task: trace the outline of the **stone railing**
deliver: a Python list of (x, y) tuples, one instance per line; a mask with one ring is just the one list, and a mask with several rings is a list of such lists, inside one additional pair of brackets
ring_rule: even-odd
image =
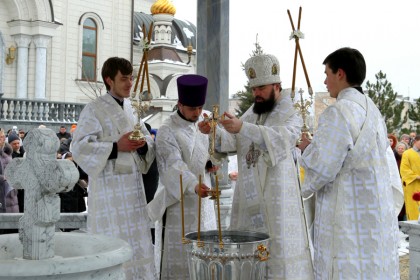
[[(65, 229), (72, 229), (77, 228), (82, 229), (86, 229), (87, 217), (87, 213), (61, 213), (59, 221), (55, 224), (56, 228)], [(19, 229), (19, 221), (23, 214), (24, 213), (0, 213), (0, 229)]]
[(76, 123), (79, 118), (80, 113), (86, 104), (78, 103), (58, 102), (42, 100), (19, 99), (5, 98), (0, 100), (0, 121), (22, 122), (45, 123)]

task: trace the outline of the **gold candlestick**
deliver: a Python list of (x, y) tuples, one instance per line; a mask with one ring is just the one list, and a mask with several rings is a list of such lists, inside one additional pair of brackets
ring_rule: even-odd
[[(147, 57), (150, 45), (153, 27), (153, 23), (151, 23), (147, 37), (146, 36), (146, 29), (143, 23), (143, 54), (134, 90), (130, 98), (132, 106), (137, 114), (137, 122), (132, 133), (130, 134), (129, 139), (132, 140), (139, 140), (144, 139), (144, 135), (141, 130), (141, 124), (140, 122), (142, 114), (149, 109), (149, 104), (142, 104), (143, 98), (143, 91), (144, 81), (146, 78), (147, 84), (147, 101), (150, 101), (150, 85), (148, 69), (148, 59)], [(140, 90), (137, 95), (137, 89), (140, 79), (142, 80)], [(136, 95), (138, 96), (136, 100)]]
[(220, 209), (220, 197), (219, 190), (218, 177), (216, 174), (215, 178), (216, 184), (217, 207), (218, 215), (218, 226), (219, 242), (219, 246), (221, 250), (224, 246), (224, 244), (222, 240), (221, 226)]
[(182, 174), (180, 174), (180, 188), (181, 198), (180, 196), (181, 204), (181, 212), (182, 230), (182, 244), (188, 244), (189, 242), (189, 241), (185, 239), (185, 231), (184, 214), (184, 198), (183, 189), (182, 178)]
[(197, 246), (200, 247), (204, 247), (204, 243), (200, 240), (200, 236), (201, 218), (201, 180), (202, 178), (200, 173), (199, 178), (199, 188), (198, 193), (199, 197), (198, 204), (198, 223), (197, 240)]
[(309, 113), (308, 109), (310, 108), (313, 102), (313, 95), (311, 90), (310, 93), (309, 91), (310, 97), (309, 101), (308, 99), (304, 100), (303, 97), (303, 92), (304, 92), (301, 88), (299, 91), (300, 97), (300, 101), (296, 102), (294, 105), (295, 108), (298, 109), (302, 117), (303, 121), (303, 126), (301, 130), (302, 134), (299, 138), (297, 143), (298, 145), (301, 143), (303, 134), (305, 135), (307, 139), (311, 140), (312, 136), (307, 125), (307, 116)]
[(205, 117), (205, 121), (207, 121), (211, 127), (209, 143), (209, 150), (210, 160), (215, 160), (215, 162), (214, 163), (218, 162), (214, 158), (213, 156), (215, 152), (216, 131), (216, 128), (219, 117), (219, 106), (217, 105), (213, 105), (213, 109), (211, 117)]

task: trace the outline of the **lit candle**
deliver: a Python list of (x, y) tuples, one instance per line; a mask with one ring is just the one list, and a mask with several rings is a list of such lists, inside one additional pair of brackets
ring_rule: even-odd
[(200, 234), (201, 218), (201, 173), (199, 176), (199, 187), (198, 194), (199, 198), (198, 203), (198, 226), (197, 241), (200, 241)]
[(222, 243), (221, 223), (220, 216), (220, 208), (219, 193), (218, 178), (217, 174), (215, 177), (216, 185), (216, 190), (217, 202), (218, 218), (218, 222), (219, 240), (220, 246), (223, 246)]
[(183, 240), (185, 236), (184, 223), (184, 205), (183, 192), (182, 175), (181, 173), (180, 176), (180, 192), (181, 198), (180, 196), (181, 202), (181, 211), (182, 227), (182, 238)]

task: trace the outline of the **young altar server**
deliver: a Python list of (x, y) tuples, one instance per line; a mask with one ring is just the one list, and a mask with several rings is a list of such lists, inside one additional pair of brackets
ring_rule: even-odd
[[(280, 64), (275, 56), (266, 54), (251, 57), (245, 64), (245, 69), (254, 98), (254, 103), (239, 119), (225, 112), (226, 119), (219, 122), (224, 128), (218, 128), (217, 133), (220, 137), (219, 151), (225, 152), (237, 151), (238, 177), (234, 193), (230, 230), (249, 230), (268, 233), (270, 237), (269, 248), (270, 256), (267, 265), (267, 279), (313, 279), (313, 273), (309, 242), (298, 181), (297, 169), (294, 156), (296, 143), (301, 132), (302, 120), (298, 112), (294, 109), (291, 97), (282, 90), (280, 78)], [(199, 127), (203, 133), (209, 133), (210, 129), (208, 122), (202, 122)]]
[(128, 98), (133, 82), (132, 75), (133, 69), (131, 63), (123, 58), (113, 57), (105, 61), (102, 70), (102, 76), (108, 92), (86, 105), (81, 114), (71, 144), (71, 151), (75, 162), (87, 173), (89, 178), (87, 231), (94, 233), (107, 235), (123, 239), (131, 245), (134, 254), (132, 259), (123, 265), (127, 279), (157, 279), (154, 267), (154, 258), (149, 219), (146, 210), (146, 198), (143, 185), (142, 174), (147, 172), (155, 157), (153, 140), (141, 121), (141, 131), (146, 135), (144, 140), (130, 140), (129, 137), (138, 118), (133, 114), (133, 108)]

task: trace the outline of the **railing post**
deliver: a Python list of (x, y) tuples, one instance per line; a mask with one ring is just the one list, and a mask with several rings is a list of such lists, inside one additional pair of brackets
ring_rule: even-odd
[(1, 98), (0, 99), (0, 119), (3, 119), (4, 115), (4, 106), (5, 100)]

